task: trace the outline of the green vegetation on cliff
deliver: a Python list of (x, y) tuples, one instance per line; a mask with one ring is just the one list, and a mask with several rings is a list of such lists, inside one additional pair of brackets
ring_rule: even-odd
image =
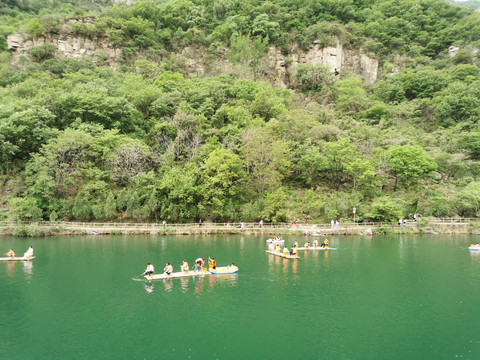
[[(471, 10), (451, 6), (443, 0), (369, 1), (338, 0), (208, 1), (137, 1), (132, 6), (96, 7), (110, 5), (108, 0), (90, 7), (88, 1), (8, 1), (0, 6), (0, 45), (3, 49), (0, 67), (0, 137), (1, 201), (20, 219), (79, 219), (83, 220), (188, 221), (199, 219), (257, 221), (326, 221), (352, 218), (352, 207), (357, 207), (357, 218), (392, 220), (416, 213), (438, 216), (477, 216), (480, 208), (480, 125), (480, 70), (478, 66), (480, 15)], [(316, 63), (285, 64), (285, 89), (274, 86), (279, 80), (266, 59), (273, 46), (286, 56), (296, 49), (307, 51), (314, 40), (321, 47), (341, 44), (348, 49), (360, 49), (379, 60), (381, 71), (375, 84), (367, 84), (357, 73), (333, 73), (329, 67)], [(34, 48), (16, 64), (11, 66), (5, 36), (21, 29), (35, 39), (61, 32), (66, 20), (88, 15), (96, 20), (67, 22), (69, 34), (110, 42), (123, 50), (114, 72), (101, 58), (63, 58), (56, 56), (56, 47), (48, 42)], [(202, 55), (202, 72), (179, 54), (186, 49)]]

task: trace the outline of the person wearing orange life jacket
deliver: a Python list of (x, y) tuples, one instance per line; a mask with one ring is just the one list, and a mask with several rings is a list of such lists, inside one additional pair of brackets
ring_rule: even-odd
[(325, 239), (321, 246), (321, 247), (326, 248), (329, 246), (329, 240), (327, 239)]
[(209, 256), (209, 268), (216, 269), (216, 262), (214, 258), (210, 258)]
[(189, 266), (187, 261), (185, 260), (187, 259), (184, 259), (182, 265), (179, 267), (181, 267), (181, 271), (184, 272), (188, 272), (189, 270)]
[(14, 253), (13, 249), (10, 249), (8, 253), (5, 254), (9, 257), (15, 257), (15, 253)]

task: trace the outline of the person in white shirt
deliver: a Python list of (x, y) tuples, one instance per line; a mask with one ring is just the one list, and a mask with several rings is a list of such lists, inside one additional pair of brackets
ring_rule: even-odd
[(33, 247), (31, 246), (29, 246), (28, 250), (24, 253), (24, 257), (33, 257)]
[(173, 269), (172, 265), (168, 262), (167, 262), (165, 267), (164, 269), (164, 273), (168, 275), (171, 275), (173, 271)]

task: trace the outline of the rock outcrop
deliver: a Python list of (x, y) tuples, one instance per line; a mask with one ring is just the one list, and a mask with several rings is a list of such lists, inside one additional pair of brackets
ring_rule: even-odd
[(27, 58), (33, 48), (46, 44), (53, 44), (56, 48), (55, 55), (59, 58), (71, 58), (88, 57), (98, 63), (105, 64), (113, 68), (117, 68), (117, 61), (121, 54), (121, 49), (113, 45), (108, 38), (91, 38), (84, 36), (74, 34), (69, 29), (69, 23), (81, 22), (87, 24), (93, 24), (96, 19), (89, 17), (78, 19), (69, 19), (66, 24), (60, 27), (58, 33), (50, 33), (43, 37), (34, 39), (25, 33), (20, 33), (12, 34), (7, 37), (7, 45), (12, 54), (11, 62), (16, 65), (20, 64), (22, 56)]
[(290, 64), (290, 67), (300, 64), (308, 64), (315, 65), (320, 63), (326, 65), (332, 73), (348, 73), (357, 74), (363, 76), (368, 84), (372, 84), (377, 80), (379, 63), (377, 59), (372, 58), (366, 55), (361, 49), (357, 50), (346, 49), (339, 43), (334, 47), (320, 47), (318, 42), (314, 40), (308, 52), (303, 52), (299, 50), (292, 50), (291, 55), (285, 56), (275, 47), (270, 48), (271, 57), (275, 64), (276, 74), (279, 79), (284, 79), (286, 74), (286, 66), (287, 60)]
[[(73, 58), (86, 57), (92, 59), (96, 63), (110, 66), (114, 69), (118, 67), (118, 61), (121, 55), (121, 49), (113, 45), (108, 38), (91, 38), (75, 34), (71, 31), (68, 23), (81, 22), (88, 24), (94, 23), (95, 18), (83, 18), (81, 19), (70, 19), (65, 23), (56, 34), (51, 33), (42, 38), (34, 39), (24, 33), (11, 34), (7, 38), (8, 49), (12, 52), (12, 64), (20, 66), (22, 57), (27, 57), (32, 49), (46, 43), (54, 45), (56, 49), (55, 54), (57, 58)], [(294, 46), (288, 55), (283, 55), (280, 50), (272, 46), (270, 49), (268, 58), (269, 66), (273, 71), (275, 85), (279, 87), (286, 87), (285, 81), (287, 73), (287, 62), (291, 68), (299, 64), (324, 64), (334, 73), (351, 73), (363, 76), (368, 84), (374, 83), (377, 78), (379, 65), (378, 60), (368, 56), (360, 49), (354, 50), (345, 48), (342, 44), (338, 43), (335, 47), (321, 47), (319, 42), (314, 41), (307, 53)], [(188, 47), (180, 55), (197, 75), (202, 73), (207, 59), (198, 59), (198, 53), (189, 53)]]

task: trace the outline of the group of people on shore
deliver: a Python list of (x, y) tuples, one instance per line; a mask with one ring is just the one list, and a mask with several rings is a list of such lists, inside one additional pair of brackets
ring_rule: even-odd
[[(33, 257), (33, 248), (34, 247), (30, 246), (29, 247), (26, 252), (25, 252), (23, 256), (24, 258), (28, 258)], [(6, 253), (7, 257), (15, 257), (15, 253), (13, 249), (8, 249), (10, 250)]]
[[(202, 257), (195, 259), (194, 264), (195, 264), (194, 268), (194, 272), (198, 272), (205, 271), (205, 259)], [(170, 262), (167, 262), (162, 272), (167, 275), (171, 275), (173, 272), (173, 267)], [(143, 274), (148, 275), (152, 275), (155, 271), (154, 266), (150, 263), (148, 263), (146, 268)], [(182, 262), (182, 266), (180, 264), (181, 272), (189, 272), (190, 268), (188, 263), (185, 258)], [(208, 269), (216, 269), (216, 259), (208, 257)], [(233, 262), (231, 266), (234, 266)]]

